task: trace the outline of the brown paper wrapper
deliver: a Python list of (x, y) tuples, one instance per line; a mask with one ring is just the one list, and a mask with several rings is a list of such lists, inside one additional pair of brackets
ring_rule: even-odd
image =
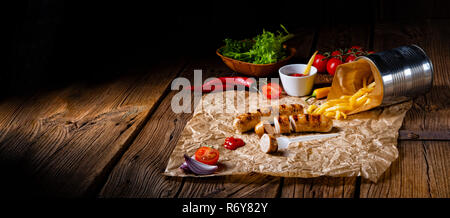
[[(219, 170), (210, 176), (245, 174), (253, 172), (277, 176), (306, 178), (322, 176), (336, 176), (340, 177), (361, 176), (375, 182), (398, 156), (397, 144), (398, 130), (401, 126), (404, 116), (413, 103), (409, 102), (363, 112), (349, 116), (347, 120), (335, 120), (332, 132), (339, 133), (337, 137), (328, 138), (303, 142), (291, 143), (288, 148), (281, 150), (274, 154), (264, 154), (259, 147), (259, 137), (253, 132), (241, 134), (236, 132), (232, 126), (233, 118), (244, 111), (239, 111), (240, 106), (247, 105), (247, 111), (251, 111), (257, 108), (269, 106), (268, 102), (258, 100), (257, 94), (244, 91), (228, 91), (207, 94), (203, 96), (201, 102), (196, 107), (192, 118), (185, 127), (163, 174), (169, 176), (195, 176), (197, 175), (184, 173), (179, 167), (184, 161), (183, 154), (193, 155), (200, 145), (210, 145), (220, 150)], [(246, 145), (235, 150), (228, 150), (223, 147), (224, 139), (231, 136), (243, 139)], [(285, 104), (296, 103), (301, 104), (306, 108), (305, 98), (286, 96), (279, 100), (279, 104)], [(293, 137), (301, 135), (312, 135), (316, 133), (294, 133), (287, 136)], [(226, 104), (229, 111), (223, 109)]]
[(377, 83), (374, 89), (368, 96), (369, 99), (371, 99), (370, 103), (357, 108), (349, 112), (348, 114), (355, 114), (362, 111), (366, 111), (370, 109), (374, 108), (378, 106), (382, 103), (383, 97), (383, 85), (381, 77), (376, 67), (371, 64), (367, 61), (363, 59), (358, 59), (360, 60), (340, 65), (337, 67), (335, 76), (334, 76), (330, 92), (327, 98), (329, 100), (338, 98), (344, 95), (352, 95), (362, 88), (364, 79), (366, 79), (367, 85), (374, 81)]

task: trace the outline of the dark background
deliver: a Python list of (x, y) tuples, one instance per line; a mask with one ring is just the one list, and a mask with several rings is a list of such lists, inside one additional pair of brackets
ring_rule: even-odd
[(279, 24), (283, 24), (292, 32), (301, 27), (325, 28), (332, 25), (346, 23), (358, 23), (372, 25), (376, 22), (396, 22), (404, 20), (441, 19), (450, 17), (450, 1), (413, 1), (409, 0), (395, 1), (374, 0), (370, 1), (252, 1), (217, 1), (199, 2), (185, 1), (181, 2), (167, 1), (80, 1), (58, 0), (30, 0), (26, 1), (13, 1), (1, 9), (5, 17), (4, 32), (7, 38), (2, 47), (7, 54), (6, 62), (0, 76), (0, 90), (2, 96), (29, 94), (41, 89), (48, 89), (65, 86), (76, 81), (95, 81), (107, 79), (125, 73), (131, 68), (148, 67), (162, 59), (174, 58), (178, 56), (187, 57), (198, 57), (208, 55), (214, 55), (215, 49), (221, 45), (224, 38), (229, 37), (238, 39), (255, 36), (264, 28), (268, 30), (279, 30)]

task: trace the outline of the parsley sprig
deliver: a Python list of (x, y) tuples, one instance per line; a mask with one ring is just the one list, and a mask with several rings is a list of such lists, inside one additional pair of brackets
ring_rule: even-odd
[(223, 55), (230, 58), (238, 60), (255, 64), (268, 64), (277, 62), (285, 58), (289, 55), (287, 49), (283, 45), (284, 42), (293, 37), (293, 34), (290, 34), (283, 25), (280, 25), (285, 32), (278, 31), (275, 33), (263, 30), (262, 34), (258, 35), (252, 39), (238, 40), (234, 40), (228, 38), (224, 40), (225, 45), (220, 52)]

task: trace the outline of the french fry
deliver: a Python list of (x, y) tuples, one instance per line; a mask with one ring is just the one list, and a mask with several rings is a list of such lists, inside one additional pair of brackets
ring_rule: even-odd
[(365, 94), (357, 99), (356, 98), (356, 102), (355, 106), (359, 106), (363, 104), (368, 99), (367, 95), (368, 97), (368, 93), (365, 93)]
[(307, 110), (308, 115), (309, 114), (313, 113), (313, 112), (317, 107), (317, 105), (310, 105)]
[(374, 88), (370, 88), (366, 87), (365, 89), (364, 87), (359, 90), (360, 91), (364, 93), (367, 93), (372, 91)]
[(357, 92), (350, 96), (344, 95), (337, 99), (333, 99), (319, 106), (312, 105), (307, 109), (308, 113), (317, 114), (322, 114), (327, 117), (338, 120), (344, 118), (342, 119), (347, 119), (348, 116), (347, 113), (355, 109), (368, 104), (372, 101), (369, 97), (370, 92), (374, 90), (375, 82), (370, 83), (372, 84), (367, 85), (367, 78), (364, 78), (363, 85), (364, 87), (358, 90)]
[(329, 118), (334, 118), (335, 116), (335, 112), (326, 112), (324, 115)]
[(347, 115), (345, 113), (341, 112), (340, 112), (345, 120), (346, 118), (347, 120)]
[(322, 105), (313, 112), (313, 114), (322, 114), (322, 112), (326, 110), (326, 109), (330, 107), (329, 105), (325, 104), (323, 105)]
[(366, 92), (365, 88), (362, 88), (355, 93), (355, 94), (350, 97), (350, 102), (353, 100), (351, 99), (355, 100), (360, 97), (364, 94), (366, 93)]
[(343, 106), (335, 106), (325, 109), (326, 112), (332, 111), (336, 111), (340, 110), (344, 111), (348, 111), (352, 109), (350, 106), (345, 106), (341, 105)]
[(352, 98), (349, 99), (350, 103), (350, 107), (352, 107), (352, 109), (355, 105), (356, 101), (356, 99), (352, 97)]
[(350, 104), (347, 102), (342, 103), (336, 104), (336, 106), (350, 107)]
[(336, 120), (339, 120), (341, 116), (341, 112), (338, 110), (334, 113), (336, 114), (335, 117)]
[(327, 102), (331, 104), (338, 103), (344, 103), (349, 101), (346, 99), (333, 99)]

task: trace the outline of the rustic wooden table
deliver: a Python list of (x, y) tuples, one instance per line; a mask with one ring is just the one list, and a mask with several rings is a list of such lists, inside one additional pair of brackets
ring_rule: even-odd
[[(347, 178), (322, 177), (311, 179), (275, 177), (256, 174), (207, 178), (174, 178), (161, 175), (186, 123), (193, 114), (174, 114), (171, 109), (171, 99), (178, 92), (169, 90), (173, 79), (180, 76), (192, 79), (194, 69), (202, 69), (205, 77), (214, 76), (234, 75), (214, 53), (205, 54), (206, 58), (182, 58), (160, 63), (150, 69), (143, 69), (147, 74), (129, 74), (117, 79), (94, 85), (86, 84), (75, 84), (64, 89), (42, 92), (26, 98), (11, 98), (0, 101), (0, 164), (10, 177), (11, 185), (1, 189), (22, 196), (109, 197), (228, 197), (313, 198), (328, 197), (343, 198), (363, 198), (420, 197), (427, 198), (450, 197), (450, 144), (448, 140), (436, 140), (432, 137), (427, 140), (399, 140), (399, 157), (375, 184), (359, 177)], [(434, 80), (431, 92), (414, 100), (414, 105), (407, 114), (401, 130), (440, 132), (441, 136), (450, 133), (450, 20), (428, 20), (418, 23), (378, 23), (374, 25), (339, 25), (331, 27), (296, 29), (297, 37), (288, 43), (297, 48), (297, 60), (305, 61), (314, 51), (357, 45), (379, 51), (413, 43), (423, 47), (434, 63)]]

